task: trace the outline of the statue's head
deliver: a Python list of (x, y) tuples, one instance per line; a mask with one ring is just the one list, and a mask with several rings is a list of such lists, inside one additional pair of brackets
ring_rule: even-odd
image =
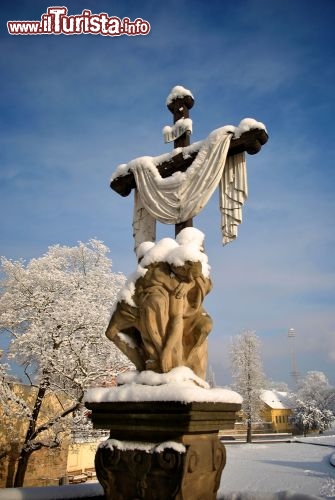
[(177, 277), (183, 281), (185, 281), (189, 282), (196, 278), (197, 278), (202, 275), (202, 265), (200, 261), (193, 261), (187, 260), (183, 265), (179, 266), (171, 265), (171, 268), (173, 272)]

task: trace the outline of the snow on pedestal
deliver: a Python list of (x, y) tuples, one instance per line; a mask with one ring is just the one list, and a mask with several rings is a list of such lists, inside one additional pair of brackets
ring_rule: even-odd
[(186, 367), (177, 367), (166, 373), (158, 373), (151, 371), (142, 371), (144, 372), (130, 371), (120, 375), (117, 380), (118, 386), (110, 388), (99, 388), (89, 389), (86, 393), (85, 398), (85, 402), (90, 403), (115, 402), (139, 402), (162, 401), (172, 401), (184, 403), (188, 403), (197, 402), (202, 403), (206, 402), (211, 403), (225, 403), (242, 404), (242, 397), (237, 393), (230, 390), (219, 388), (209, 388), (209, 385), (203, 380), (195, 375), (192, 370)]
[(122, 500), (129, 498), (151, 498), (151, 492), (158, 492), (157, 498), (192, 500), (195, 490), (203, 499), (214, 500), (220, 483), (221, 474), (226, 461), (225, 448), (218, 438), (218, 430), (233, 427), (236, 411), (240, 410), (242, 399), (240, 395), (232, 391), (217, 388), (212, 389), (188, 367), (177, 367), (166, 373), (158, 373), (151, 371), (131, 371), (118, 376), (118, 386), (113, 388), (97, 388), (87, 391), (85, 398), (87, 408), (92, 412), (91, 417), (95, 428), (110, 428), (110, 438), (99, 446), (96, 456), (96, 465), (97, 477), (103, 486), (107, 499)]

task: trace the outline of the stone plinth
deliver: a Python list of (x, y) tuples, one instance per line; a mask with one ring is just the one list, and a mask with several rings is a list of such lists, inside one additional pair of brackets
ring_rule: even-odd
[(221, 474), (226, 462), (225, 448), (218, 438), (218, 431), (233, 427), (236, 413), (240, 408), (241, 404), (231, 403), (197, 402), (187, 403), (168, 401), (149, 401), (145, 402), (114, 402), (86, 403), (87, 408), (92, 411), (92, 420), (95, 428), (110, 428), (110, 439), (100, 446), (96, 455), (96, 468), (97, 476), (104, 489), (107, 500), (214, 500), (220, 483)]
[(112, 402), (86, 403), (86, 407), (92, 411), (91, 419), (95, 428), (111, 430), (111, 437), (116, 439), (135, 440), (164, 441), (168, 439), (176, 439), (185, 434), (210, 433), (232, 428), (236, 420), (235, 416), (241, 405), (236, 403), (206, 402), (197, 402), (183, 403), (179, 401), (147, 401), (145, 402)]

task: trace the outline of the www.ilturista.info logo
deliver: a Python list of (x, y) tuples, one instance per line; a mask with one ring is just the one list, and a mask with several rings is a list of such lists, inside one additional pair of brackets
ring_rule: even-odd
[(47, 13), (41, 15), (41, 21), (8, 21), (7, 24), (9, 34), (14, 35), (25, 35), (62, 34), (69, 35), (90, 34), (108, 36), (117, 36), (126, 35), (130, 36), (143, 35), (147, 35), (150, 31), (151, 27), (149, 22), (137, 17), (132, 23), (128, 17), (121, 19), (115, 16), (109, 16), (106, 13), (94, 14), (88, 9), (83, 10), (82, 14), (68, 16), (68, 9), (63, 6), (48, 7)]

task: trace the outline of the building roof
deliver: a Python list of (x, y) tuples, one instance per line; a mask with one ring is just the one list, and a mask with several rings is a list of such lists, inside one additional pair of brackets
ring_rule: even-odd
[(282, 392), (274, 390), (263, 390), (260, 396), (263, 402), (273, 409), (292, 409), (292, 404), (290, 401), (289, 396), (287, 392)]

